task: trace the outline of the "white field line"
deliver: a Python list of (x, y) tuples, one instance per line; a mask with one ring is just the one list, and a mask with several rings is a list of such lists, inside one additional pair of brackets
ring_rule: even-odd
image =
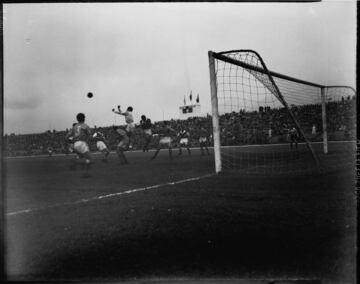
[(208, 174), (196, 177), (170, 182), (148, 186), (140, 188), (132, 189), (120, 192), (97, 196), (89, 198), (77, 200), (78, 201), (59, 203), (50, 205), (36, 208), (30, 208), (22, 210), (11, 212), (6, 213), (6, 216), (12, 216), (44, 210), (52, 208), (73, 205), (80, 204), (103, 199), (110, 198), (133, 193), (147, 190), (151, 189), (155, 189), (167, 186), (175, 185), (188, 182), (195, 181), (216, 175), (215, 173), (211, 173), (213, 174)]
[[(237, 148), (256, 147), (263, 147), (280, 146), (289, 145), (289, 143), (280, 143), (278, 144), (263, 144), (243, 145), (221, 146), (221, 148)], [(47, 153), (41, 155), (35, 155), (21, 156), (5, 157), (2, 158), (6, 159), (12, 159), (27, 158), (48, 157)], [(355, 143), (358, 141), (354, 140), (348, 140), (346, 141), (328, 141), (328, 143), (335, 143), (333, 144), (342, 143)], [(127, 155), (131, 153), (135, 153), (144, 152), (141, 150), (133, 150), (131, 151), (126, 151)], [(51, 156), (55, 157), (59, 157), (68, 156), (65, 154), (57, 154), (55, 153)], [(319, 141), (321, 142), (310, 142), (310, 144), (323, 144), (323, 142)], [(98, 152), (93, 152), (90, 154), (95, 155), (99, 155), (103, 153)], [(201, 148), (199, 147), (192, 147), (190, 149), (194, 150), (198, 150)], [(154, 149), (150, 149), (149, 152), (153, 152), (156, 150)], [(305, 144), (305, 142), (300, 142), (299, 145)], [(75, 154), (71, 153), (67, 155), (70, 156)], [(214, 147), (212, 146), (207, 147), (211, 149)], [(110, 153), (116, 153), (115, 151), (111, 151)], [(173, 149), (178, 149), (178, 147), (174, 147)], [(162, 150), (166, 150), (165, 148)]]

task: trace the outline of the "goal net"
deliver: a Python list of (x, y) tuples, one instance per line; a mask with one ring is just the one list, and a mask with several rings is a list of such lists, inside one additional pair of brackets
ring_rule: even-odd
[(344, 124), (334, 126), (333, 121), (338, 121), (337, 103), (343, 101), (350, 102), (354, 101), (355, 91), (348, 87), (327, 87), (317, 84), (293, 78), (268, 70), (260, 55), (251, 50), (238, 50), (218, 53), (209, 52), (210, 74), (212, 97), (212, 111), (214, 131), (214, 142), (216, 166), (216, 171), (227, 170), (234, 170), (249, 173), (263, 173), (267, 174), (290, 173), (319, 170), (322, 166), (319, 158), (319, 154), (327, 151), (328, 136), (326, 129), (333, 131), (333, 127), (337, 128), (344, 127), (353, 128), (353, 118), (343, 118)]

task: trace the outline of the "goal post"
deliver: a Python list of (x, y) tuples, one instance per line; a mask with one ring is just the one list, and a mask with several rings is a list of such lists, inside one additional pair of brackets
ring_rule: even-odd
[(218, 173), (221, 171), (222, 167), (221, 163), (220, 144), (220, 133), (219, 116), (218, 107), (217, 88), (216, 75), (215, 66), (215, 62), (213, 54), (214, 53), (210, 51), (208, 52), (209, 62), (210, 79), (211, 97), (212, 113), (213, 135), (214, 146), (215, 168), (215, 172)]
[(215, 171), (219, 172), (226, 169), (236, 169), (240, 171), (270, 173), (320, 170), (321, 166), (318, 155), (320, 151), (315, 149), (314, 143), (322, 142), (324, 154), (328, 152), (328, 143), (327, 122), (333, 120), (333, 112), (329, 112), (328, 107), (334, 108), (333, 101), (339, 101), (338, 96), (343, 99), (344, 95), (354, 98), (356, 93), (354, 89), (344, 86), (335, 86), (329, 87), (295, 78), (268, 70), (262, 58), (255, 50), (232, 50), (218, 53), (212, 51), (208, 51), (209, 63), (215, 162)]

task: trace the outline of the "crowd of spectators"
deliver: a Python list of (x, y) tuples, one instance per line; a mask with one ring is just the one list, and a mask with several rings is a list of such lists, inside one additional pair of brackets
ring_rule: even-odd
[[(261, 144), (266, 143), (279, 143), (286, 142), (289, 129), (295, 126), (291, 117), (285, 108), (278, 108), (260, 107), (258, 111), (248, 112), (244, 110), (237, 112), (226, 113), (220, 116), (221, 140), (221, 145)], [(29, 155), (44, 154), (51, 148), (56, 153), (66, 153), (67, 149), (65, 141), (65, 136), (68, 129), (61, 131), (49, 131), (38, 134), (16, 135), (12, 134), (3, 136), (3, 152), (5, 156)], [(329, 140), (344, 139), (355, 139), (356, 119), (356, 106), (355, 97), (351, 98), (350, 97), (339, 101), (331, 101), (326, 104), (327, 126)], [(306, 137), (314, 141), (322, 139), (322, 113), (320, 104), (311, 104), (313, 105), (291, 106), (291, 109), (298, 121)], [(204, 128), (208, 131), (211, 142), (212, 126), (212, 119), (209, 114), (205, 117), (192, 117), (185, 120), (173, 119), (168, 122), (169, 126), (177, 131), (186, 130), (190, 133), (190, 142), (192, 146), (199, 146), (198, 140), (200, 128)], [(114, 150), (117, 144), (117, 139), (116, 134), (112, 126), (107, 126), (100, 129), (107, 139), (107, 143), (111, 150)], [(135, 150), (142, 149), (144, 142), (141, 127), (136, 129), (131, 141), (131, 150)], [(150, 148), (155, 148), (158, 139), (157, 134), (162, 126), (162, 122), (154, 122), (152, 129), (154, 136), (150, 144)], [(95, 142), (89, 142), (91, 150), (95, 151)]]

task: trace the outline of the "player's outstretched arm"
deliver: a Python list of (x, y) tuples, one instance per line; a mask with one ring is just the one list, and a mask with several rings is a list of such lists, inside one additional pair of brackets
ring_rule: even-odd
[(112, 109), (112, 112), (116, 114), (123, 115), (124, 115), (126, 114), (120, 111), (122, 110), (117, 111), (114, 109)]

